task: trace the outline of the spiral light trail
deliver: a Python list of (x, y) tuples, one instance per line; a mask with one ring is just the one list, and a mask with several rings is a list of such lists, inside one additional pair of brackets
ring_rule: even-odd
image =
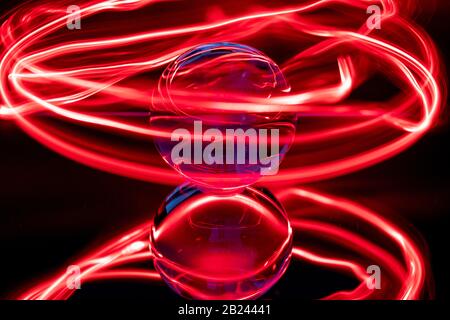
[[(171, 132), (149, 125), (149, 109), (163, 69), (189, 49), (205, 43), (230, 42), (249, 44), (268, 54), (280, 67), (291, 86), (282, 93), (265, 98), (239, 95), (233, 96), (233, 101), (212, 99), (208, 92), (194, 94), (185, 90), (171, 91), (171, 99), (178, 104), (191, 104), (191, 113), (249, 113), (268, 114), (274, 111), (298, 115), (299, 124), (293, 145), (277, 175), (263, 177), (258, 184), (280, 190), (275, 193), (286, 207), (295, 233), (309, 235), (312, 239), (294, 242), (293, 258), (353, 275), (361, 284), (352, 290), (335, 292), (324, 299), (417, 299), (423, 296), (427, 272), (421, 251), (405, 232), (378, 214), (353, 202), (299, 187), (303, 183), (323, 180), (357, 171), (389, 159), (410, 147), (422, 137), (439, 121), (444, 93), (444, 80), (440, 71), (441, 63), (432, 40), (412, 22), (412, 16), (419, 7), (419, 1), (381, 0), (314, 0), (263, 6), (259, 1), (228, 1), (220, 6), (200, 1), (195, 7), (185, 1), (131, 0), (78, 0), (83, 29), (75, 31), (67, 30), (67, 21), (75, 17), (66, 11), (69, 0), (26, 2), (0, 19), (0, 120), (13, 121), (28, 134), (45, 146), (66, 157), (96, 169), (144, 181), (177, 185), (184, 179), (165, 164), (152, 146), (152, 139), (167, 136)], [(82, 268), (81, 280), (86, 281), (125, 278), (159, 281), (157, 272), (127, 267), (136, 262), (152, 259), (148, 246), (149, 224), (144, 224), (76, 263)], [(67, 274), (62, 274), (40, 284), (19, 297), (23, 299), (68, 299), (74, 292), (66, 288)], [(369, 263), (382, 266), (389, 284), (382, 290), (369, 290), (365, 284)], [(358, 234), (352, 229), (325, 222), (331, 208), (342, 221), (358, 221), (366, 225), (374, 234)], [(366, 8), (378, 4), (382, 9), (380, 30), (368, 28)], [(388, 93), (380, 92), (381, 100), (358, 92), (370, 89), (372, 78), (389, 85)], [(352, 259), (333, 255), (333, 245), (347, 250)], [(328, 241), (330, 245), (317, 252), (313, 237)], [(300, 210), (305, 202), (320, 209), (309, 215)], [(383, 248), (372, 237), (384, 237), (391, 245)], [(211, 178), (221, 180), (220, 174)]]

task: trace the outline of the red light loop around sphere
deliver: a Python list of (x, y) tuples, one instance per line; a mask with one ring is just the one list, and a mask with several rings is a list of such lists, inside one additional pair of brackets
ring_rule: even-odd
[[(160, 68), (171, 63), (186, 50), (201, 43), (232, 41), (256, 44), (267, 43), (267, 37), (275, 36), (288, 43), (282, 70), (294, 89), (282, 100), (282, 109), (297, 112), (310, 121), (300, 131), (279, 175), (263, 178), (260, 183), (279, 183), (284, 190), (290, 185), (323, 180), (356, 171), (393, 157), (413, 145), (438, 122), (444, 94), (440, 60), (431, 38), (414, 25), (412, 12), (424, 3), (417, 1), (384, 0), (376, 1), (308, 1), (284, 7), (247, 7), (247, 2), (238, 2), (238, 11), (231, 11), (212, 20), (205, 14), (208, 8), (192, 8), (191, 2), (176, 2), (177, 9), (183, 6), (186, 11), (167, 10), (167, 15), (177, 21), (170, 26), (155, 9), (159, 1), (118, 1), (82, 0), (82, 21), (90, 21), (92, 30), (82, 29), (79, 33), (67, 32), (67, 16), (60, 6), (73, 4), (63, 0), (52, 2), (29, 2), (2, 20), (0, 51), (0, 120), (13, 120), (29, 135), (49, 148), (71, 159), (100, 170), (147, 181), (175, 185), (180, 183), (179, 174), (161, 166), (160, 155), (149, 152), (148, 143), (154, 138), (166, 138), (167, 130), (151, 130), (147, 119), (151, 81), (144, 82), (138, 76), (144, 72), (161, 74)], [(313, 212), (326, 221), (298, 221), (292, 226), (297, 230), (352, 246), (352, 257), (337, 257), (334, 248), (307, 247), (303, 240), (294, 250), (294, 257), (337, 270), (351, 270), (362, 283), (356, 290), (335, 292), (329, 299), (362, 299), (369, 298), (416, 299), (422, 297), (429, 272), (426, 268), (426, 257), (399, 227), (386, 223), (385, 218), (348, 201), (301, 189), (287, 195), (296, 201), (304, 198), (326, 206)], [(146, 224), (79, 261), (83, 280), (134, 278), (152, 280), (160, 278), (154, 271), (127, 269), (125, 263), (152, 259), (146, 250), (150, 225)], [(374, 73), (393, 80), (398, 93), (382, 101), (358, 100), (351, 94), (366, 83)], [(341, 230), (340, 226), (326, 226), (330, 206), (344, 210), (349, 215), (338, 215), (344, 222), (366, 220), (376, 227), (377, 232), (362, 235), (364, 241), (350, 241), (357, 230)], [(29, 299), (64, 299), (74, 294), (65, 287), (66, 274), (42, 283), (22, 297)], [(373, 260), (393, 270), (388, 289), (370, 293), (365, 285), (365, 267)], [(217, 112), (217, 106), (199, 103), (196, 110), (188, 110), (183, 102), (183, 80), (169, 89), (178, 109), (169, 104), (169, 113), (193, 116), (198, 111)], [(161, 24), (137, 25), (106, 24), (108, 15), (132, 17), (141, 10), (158, 14)], [(365, 27), (367, 5), (373, 3), (382, 6), (382, 29), (372, 32)], [(378, 248), (380, 237), (392, 239), (397, 249), (386, 255), (387, 247)], [(241, 112), (251, 114), (262, 108), (256, 96)], [(221, 103), (225, 116), (233, 113), (228, 104)], [(330, 17), (328, 9), (349, 13)], [(199, 89), (197, 102), (204, 102), (206, 96)], [(211, 186), (213, 182), (199, 178), (196, 182)], [(118, 142), (117, 135), (127, 140), (126, 148)], [(233, 7), (236, 2), (228, 1), (220, 4)], [(235, 99), (250, 99), (236, 92)], [(221, 183), (225, 177), (218, 174), (214, 178)], [(166, 102), (162, 101), (155, 96), (154, 105)], [(146, 142), (138, 147), (130, 142)], [(105, 140), (99, 133), (112, 135)], [(249, 184), (257, 177), (249, 175)], [(111, 271), (112, 266), (122, 267)]]

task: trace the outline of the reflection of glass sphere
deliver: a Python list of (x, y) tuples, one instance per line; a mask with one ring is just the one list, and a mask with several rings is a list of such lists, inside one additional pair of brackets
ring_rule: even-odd
[[(289, 87), (279, 67), (260, 51), (244, 45), (229, 43), (213, 43), (196, 47), (183, 54), (167, 67), (160, 79), (158, 87), (153, 96), (151, 122), (152, 128), (163, 133), (155, 139), (157, 148), (166, 162), (197, 185), (210, 189), (229, 190), (238, 189), (256, 182), (262, 174), (261, 168), (273, 167), (276, 161), (269, 162), (275, 158), (280, 163), (292, 143), (295, 132), (296, 115), (281, 113), (277, 106), (271, 106), (268, 112), (259, 112), (256, 108), (246, 110), (246, 106), (264, 105), (272, 97), (289, 91)], [(211, 128), (223, 134), (223, 156), (221, 162), (217, 157), (217, 152), (213, 153), (215, 161), (207, 161), (207, 154), (194, 159), (195, 146), (201, 146), (200, 154), (204, 151), (206, 146), (215, 139), (205, 140), (205, 135)], [(230, 140), (225, 137), (227, 129), (232, 130), (242, 129), (245, 134), (255, 130), (258, 137), (257, 142), (247, 137), (244, 153), (246, 163), (238, 162), (238, 140), (231, 142), (235, 150), (231, 156), (226, 142)], [(191, 163), (174, 161), (172, 152), (181, 139), (172, 139), (171, 134), (178, 129), (186, 129), (190, 135), (186, 137), (192, 145), (191, 153), (187, 156), (183, 151), (183, 157), (191, 159)], [(255, 146), (259, 152), (261, 140), (261, 130), (267, 130), (267, 157), (258, 158), (256, 163), (250, 161)], [(202, 124), (200, 136), (194, 131), (194, 121)], [(278, 148), (271, 152), (272, 143), (278, 143)], [(278, 141), (271, 134), (278, 130)], [(230, 156), (227, 162), (225, 152)]]
[(174, 191), (166, 200), (155, 217), (151, 235), (151, 247), (155, 260), (155, 266), (165, 281), (177, 292), (185, 297), (197, 299), (249, 299), (258, 297), (268, 290), (281, 276), (288, 266), (292, 248), (292, 230), (283, 208), (268, 191), (251, 188), (245, 188), (241, 193), (226, 197), (204, 193), (193, 185), (185, 184)]

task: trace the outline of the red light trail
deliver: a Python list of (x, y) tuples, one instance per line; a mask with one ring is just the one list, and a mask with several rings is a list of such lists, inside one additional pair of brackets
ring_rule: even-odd
[[(346, 199), (341, 199), (302, 188), (291, 188), (275, 194), (289, 207), (293, 204), (298, 208), (309, 204), (322, 209), (321, 214), (304, 215), (292, 209), (291, 221), (295, 234), (311, 233), (311, 238), (307, 237), (300, 243), (294, 243), (293, 258), (311, 264), (334, 270), (353, 276), (360, 284), (352, 290), (335, 292), (323, 299), (419, 299), (425, 286), (426, 272), (423, 259), (419, 250), (407, 235), (397, 227), (370, 210)], [(133, 263), (152, 260), (152, 255), (148, 248), (151, 225), (147, 222), (74, 263), (82, 269), (79, 278), (83, 284), (95, 281), (122, 279), (135, 279), (152, 282), (161, 280), (158, 272), (144, 268), (132, 268)], [(67, 299), (77, 291), (67, 287), (67, 280), (74, 275), (63, 272), (56, 277), (43, 282), (19, 297), (20, 299), (41, 300), (52, 300)], [(374, 234), (380, 234), (381, 238), (371, 241), (368, 237), (325, 222), (330, 209), (336, 210), (335, 219), (345, 221), (350, 219), (356, 223), (365, 223)], [(379, 290), (369, 289), (366, 284), (369, 275), (366, 271), (366, 265), (376, 264), (382, 267), (384, 271), (383, 281), (388, 282)], [(334, 250), (340, 247), (350, 251), (352, 259), (341, 258)], [(327, 253), (318, 253), (317, 239), (327, 240), (330, 247), (319, 247)], [(391, 250), (379, 247), (379, 240), (390, 242)], [(395, 255), (396, 250), (401, 250), (401, 258)]]
[[(170, 132), (149, 125), (149, 110), (162, 70), (189, 49), (205, 43), (230, 42), (249, 44), (268, 54), (280, 67), (290, 87), (282, 92), (265, 98), (235, 94), (232, 99), (212, 98), (210, 92), (194, 93), (188, 90), (174, 90), (169, 97), (179, 105), (190, 105), (192, 113), (236, 114), (270, 114), (275, 109), (281, 113), (298, 115), (299, 125), (293, 144), (277, 175), (263, 177), (258, 184), (284, 190), (276, 194), (286, 207), (295, 233), (306, 233), (330, 242), (329, 250), (294, 241), (293, 258), (352, 274), (362, 284), (353, 290), (335, 292), (326, 299), (417, 299), (422, 296), (426, 277), (425, 262), (420, 251), (406, 233), (377, 214), (355, 203), (298, 187), (298, 185), (344, 175), (379, 163), (400, 153), (414, 144), (438, 122), (442, 106), (444, 87), (440, 60), (432, 40), (412, 22), (413, 11), (420, 7), (419, 1), (379, 0), (316, 0), (275, 7), (250, 1), (248, 6), (236, 1), (218, 6), (204, 4), (188, 15), (189, 5), (182, 1), (125, 0), (79, 1), (83, 29), (72, 32), (66, 29), (68, 0), (49, 3), (26, 2), (1, 20), (0, 69), (0, 119), (13, 121), (32, 137), (55, 152), (93, 168), (144, 181), (176, 185), (184, 178), (164, 164), (156, 150), (150, 150), (153, 138), (166, 137)], [(128, 278), (156, 281), (160, 276), (154, 271), (125, 268), (129, 263), (152, 259), (147, 238), (151, 227), (147, 223), (77, 263), (82, 269), (82, 281)], [(66, 274), (42, 283), (21, 297), (27, 299), (65, 299), (74, 294), (65, 286)], [(373, 76), (381, 76), (395, 91), (381, 100), (366, 100), (354, 92), (365, 87)], [(342, 221), (360, 221), (372, 228), (374, 234), (359, 235), (349, 228), (327, 223), (324, 218), (330, 208), (340, 212)], [(365, 285), (367, 264), (376, 264), (382, 266), (389, 284), (381, 290), (369, 290)], [(367, 28), (367, 6), (377, 4), (382, 8), (380, 31)], [(323, 209), (310, 216), (304, 215), (295, 203), (306, 202)], [(351, 252), (352, 259), (332, 255), (333, 244)], [(383, 248), (368, 236), (387, 238), (395, 249)], [(162, 12), (153, 19), (139, 19), (141, 13)], [(136, 24), (114, 23), (122, 15), (131, 20)], [(401, 250), (402, 258), (396, 258), (396, 250)], [(219, 181), (222, 177), (216, 174), (212, 179)]]

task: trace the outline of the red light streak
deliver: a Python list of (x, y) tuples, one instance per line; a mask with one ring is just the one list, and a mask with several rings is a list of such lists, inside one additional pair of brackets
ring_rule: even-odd
[[(309, 202), (322, 209), (320, 214), (304, 217), (292, 210), (291, 215), (294, 234), (302, 234), (312, 229), (317, 237), (337, 243), (351, 251), (352, 259), (341, 257), (330, 247), (319, 246), (313, 242), (294, 243), (293, 258), (315, 265), (351, 275), (361, 283), (354, 289), (349, 291), (343, 290), (330, 294), (322, 299), (419, 299), (423, 293), (426, 273), (423, 258), (417, 247), (407, 234), (374, 212), (356, 203), (309, 190), (298, 188), (292, 188), (276, 194), (285, 203), (290, 202), (298, 206)], [(82, 284), (94, 281), (102, 281), (118, 279), (132, 279), (145, 280), (150, 282), (161, 281), (159, 276), (154, 270), (133, 268), (129, 266), (137, 262), (148, 261), (153, 258), (148, 250), (148, 237), (151, 227), (150, 223), (145, 223), (82, 259), (74, 263), (81, 268), (80, 280)], [(20, 299), (41, 300), (67, 299), (77, 291), (68, 288), (66, 282), (71, 275), (66, 273), (61, 274), (41, 283), (19, 297)], [(392, 243), (391, 253), (385, 248), (380, 248), (376, 240), (371, 240), (368, 235), (356, 235), (354, 231), (328, 225), (319, 219), (329, 214), (329, 208), (340, 210), (336, 216), (343, 221), (350, 220), (359, 223), (368, 223), (374, 233), (381, 233), (383, 242), (389, 239)], [(366, 267), (372, 263), (382, 266), (384, 274), (383, 279), (384, 283), (381, 290), (370, 289), (365, 285), (369, 275), (366, 271)], [(398, 257), (393, 254), (397, 250), (401, 250), (402, 256)], [(317, 279), (319, 284), (322, 279)]]
[[(156, 155), (146, 155), (142, 162), (142, 150), (112, 156), (106, 143), (91, 138), (92, 144), (82, 143), (70, 134), (64, 139), (53, 133), (53, 126), (47, 122), (38, 121), (32, 116), (44, 111), (63, 121), (74, 122), (100, 131), (111, 130), (132, 139), (167, 135), (167, 133), (125, 119), (94, 115), (90, 110), (98, 108), (115, 111), (111, 103), (119, 99), (142, 110), (148, 110), (150, 87), (142, 91), (138, 83), (127, 85), (120, 82), (139, 73), (155, 70), (168, 63), (195, 44), (222, 40), (259, 39), (269, 26), (283, 27), (284, 36), (295, 42), (299, 33), (316, 38), (317, 43), (300, 52), (281, 66), (294, 87), (288, 94), (263, 100), (247, 98), (240, 103), (211, 102), (200, 95), (195, 103), (196, 108), (213, 112), (226, 112), (228, 105), (236, 112), (266, 112), (275, 106), (286, 112), (297, 112), (300, 118), (311, 117), (317, 119), (314, 128), (301, 130), (297, 137), (299, 148), (314, 143), (317, 148), (327, 148), (327, 152), (299, 152), (294, 146), (279, 175), (265, 178), (263, 183), (299, 183), (315, 181), (349, 173), (374, 164), (396, 155), (416, 142), (436, 123), (442, 101), (437, 54), (430, 39), (400, 14), (398, 1), (370, 1), (382, 4), (384, 26), (381, 33), (373, 36), (364, 24), (355, 29), (340, 29), (306, 20), (303, 16), (338, 2), (350, 10), (367, 7), (368, 1), (313, 1), (298, 6), (273, 10), (264, 10), (211, 23), (205, 21), (198, 24), (138, 33), (125, 36), (73, 41), (67, 31), (55, 44), (44, 38), (66, 25), (66, 15), (58, 13), (50, 22), (28, 29), (17, 35), (15, 22), (23, 13), (19, 11), (4, 22), (2, 28), (5, 41), (0, 67), (1, 77), (0, 91), (3, 103), (0, 110), (0, 118), (13, 119), (29, 134), (48, 147), (70, 158), (95, 168), (143, 180), (176, 184), (181, 180), (174, 172), (162, 166)], [(397, 78), (399, 85), (409, 89), (389, 101), (375, 104), (349, 100), (347, 96), (365, 80), (366, 74), (374, 72), (366, 61), (360, 62), (362, 54), (389, 69), (389, 76)], [(154, 1), (112, 1), (87, 1), (81, 12), (82, 19), (106, 11), (127, 11), (154, 5)], [(149, 52), (144, 59), (130, 58), (114, 53), (114, 49), (140, 44), (152, 45), (156, 41), (168, 41), (176, 36), (188, 37), (186, 41), (161, 52)], [(303, 86), (308, 87), (308, 79), (301, 79), (296, 74), (299, 67), (313, 64), (315, 60), (337, 66), (328, 68), (322, 67), (315, 70), (322, 80), (322, 86), (308, 90), (297, 90)], [(89, 65), (75, 60), (70, 65), (53, 69), (44, 66), (56, 59), (63, 61), (75, 53), (89, 60)], [(353, 153), (343, 149), (343, 145), (354, 144), (351, 138), (356, 134), (364, 134), (374, 143), (356, 147)], [(401, 35), (408, 39), (415, 51), (406, 50), (383, 38)], [(55, 97), (41, 94), (37, 89), (50, 85), (55, 86), (55, 91), (69, 90), (71, 94), (61, 94)], [(107, 56), (111, 63), (97, 63), (95, 58), (99, 50), (110, 50)], [(180, 92), (178, 98), (180, 102), (196, 98)], [(241, 22), (249, 26), (244, 36), (239, 33)], [(338, 119), (350, 119), (350, 123), (341, 124)], [(388, 136), (380, 140), (381, 132), (389, 132)], [(331, 148), (329, 138), (337, 139)], [(334, 52), (341, 47), (345, 54)], [(27, 19), (36, 18), (31, 11)], [(30, 51), (35, 45), (41, 48)], [(355, 15), (355, 21), (362, 16)]]
[[(13, 121), (32, 137), (47, 147), (69, 158), (97, 169), (141, 180), (175, 185), (182, 181), (181, 177), (163, 164), (158, 154), (147, 150), (150, 139), (169, 134), (121, 113), (148, 112), (151, 94), (157, 83), (157, 79), (143, 78), (143, 74), (159, 71), (188, 49), (203, 43), (225, 41), (257, 43), (278, 31), (292, 45), (290, 58), (279, 64), (292, 87), (286, 93), (265, 99), (235, 96), (238, 102), (212, 101), (208, 95), (192, 95), (188, 92), (174, 92), (172, 98), (179, 103), (193, 103), (197, 111), (256, 113), (270, 112), (275, 107), (282, 112), (297, 113), (301, 122), (295, 142), (278, 175), (263, 177), (260, 184), (291, 186), (330, 178), (354, 172), (390, 158), (410, 147), (422, 137), (438, 122), (443, 100), (441, 65), (433, 41), (412, 22), (409, 13), (420, 5), (412, 0), (405, 4), (398, 0), (363, 1), (315, 0), (289, 7), (253, 9), (249, 12), (221, 17), (219, 21), (211, 21), (206, 14), (193, 23), (174, 10), (180, 21), (179, 25), (167, 27), (162, 20), (158, 26), (138, 31), (109, 24), (112, 36), (104, 36), (101, 32), (107, 22), (100, 18), (92, 24), (86, 37), (77, 38), (72, 31), (65, 31), (67, 16), (65, 12), (66, 0), (54, 5), (31, 3), (19, 8), (3, 21), (0, 30), (0, 119)], [(371, 292), (362, 284), (351, 292), (339, 291), (326, 298), (333, 299), (355, 299), (387, 297), (397, 299), (416, 299), (421, 297), (426, 276), (423, 257), (418, 249), (403, 231), (369, 210), (357, 204), (303, 189), (293, 187), (279, 194), (282, 200), (307, 199), (315, 204), (339, 210), (351, 219), (363, 220), (391, 240), (403, 254), (402, 261), (366, 238), (322, 222), (305, 221), (291, 213), (292, 224), (297, 231), (305, 229), (333, 238), (338, 244), (342, 239), (352, 239), (348, 245), (359, 258), (370, 252), (391, 274), (392, 292)], [(146, 239), (150, 226), (145, 225), (80, 261), (83, 282), (128, 277), (153, 281), (160, 277), (152, 271), (121, 268), (130, 262), (150, 259)], [(131, 15), (139, 10), (152, 8), (161, 2), (149, 0), (97, 1), (81, 1), (81, 18), (88, 20), (101, 13), (119, 13)], [(367, 276), (363, 263), (320, 254), (301, 245), (294, 248), (293, 256), (297, 259), (351, 273), (362, 283)], [(351, 95), (376, 72), (391, 80), (398, 90), (394, 96), (384, 101), (365, 101)], [(67, 299), (73, 293), (65, 287), (66, 274), (40, 285), (20, 298), (31, 299)], [(380, 4), (383, 9), (381, 31), (367, 30), (365, 8), (371, 4)], [(318, 9), (344, 6), (351, 13), (345, 17), (336, 16), (328, 22)], [(117, 136), (128, 141), (141, 142), (140, 147), (126, 148), (115, 140)], [(99, 138), (100, 134), (108, 134), (109, 139)], [(302, 119), (312, 120), (302, 127)]]

